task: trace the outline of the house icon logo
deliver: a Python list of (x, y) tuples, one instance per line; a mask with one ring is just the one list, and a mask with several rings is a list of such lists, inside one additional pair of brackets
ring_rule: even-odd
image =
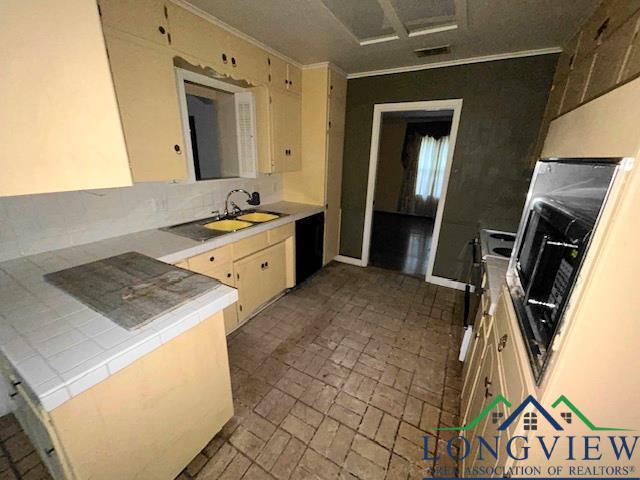
[[(552, 404), (550, 410), (546, 409), (530, 394), (504, 419), (504, 413), (497, 408), (500, 404), (509, 409), (514, 405), (502, 395), (498, 394), (495, 399), (482, 410), (480, 414), (463, 426), (437, 428), (434, 430), (447, 431), (468, 431), (474, 429), (486, 416), (491, 415), (491, 422), (499, 432), (506, 431), (522, 414), (523, 418), (523, 430), (528, 431), (536, 431), (540, 421), (546, 421), (555, 431), (564, 431), (566, 427), (579, 421), (592, 431), (628, 431), (633, 429), (597, 426), (564, 395), (560, 395)], [(555, 414), (559, 413), (560, 420), (556, 419), (551, 411)]]

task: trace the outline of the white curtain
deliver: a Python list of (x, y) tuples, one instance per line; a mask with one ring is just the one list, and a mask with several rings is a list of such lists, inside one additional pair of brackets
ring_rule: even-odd
[(437, 139), (430, 136), (424, 136), (421, 142), (418, 159), (415, 188), (415, 206), (414, 213), (434, 218), (435, 216), (442, 189), (449, 148), (449, 136), (444, 136)]

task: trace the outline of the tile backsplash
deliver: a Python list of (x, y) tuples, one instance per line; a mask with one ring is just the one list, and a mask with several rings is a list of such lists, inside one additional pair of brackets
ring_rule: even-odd
[[(255, 179), (240, 178), (201, 182), (194, 184), (172, 183), (147, 183), (121, 188), (54, 193), (0, 198), (0, 261), (86, 243), (125, 234), (174, 224), (206, 216), (214, 211), (223, 209), (227, 193), (234, 188), (243, 188), (249, 191), (259, 191), (263, 205), (282, 200), (282, 175), (275, 174), (269, 176), (263, 175)], [(237, 194), (233, 200), (241, 206), (246, 206), (241, 194)]]

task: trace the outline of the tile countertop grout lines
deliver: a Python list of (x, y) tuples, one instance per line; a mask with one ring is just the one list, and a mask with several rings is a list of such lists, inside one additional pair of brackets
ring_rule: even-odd
[(94, 385), (236, 301), (237, 290), (220, 284), (217, 288), (169, 312), (138, 330), (127, 331), (46, 282), (41, 276), (47, 273), (133, 250), (168, 263), (172, 263), (322, 211), (320, 206), (280, 202), (262, 207), (288, 216), (245, 230), (218, 237), (206, 242), (198, 242), (154, 229), (99, 241), (89, 244), (19, 258), (0, 263), (0, 350), (15, 370), (29, 393), (33, 393), (47, 411), (51, 411), (69, 399)]

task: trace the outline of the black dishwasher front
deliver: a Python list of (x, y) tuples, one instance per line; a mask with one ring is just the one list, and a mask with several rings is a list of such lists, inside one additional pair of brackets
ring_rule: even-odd
[(296, 285), (300, 284), (317, 271), (322, 268), (323, 256), (324, 230), (324, 212), (323, 212), (296, 221)]

